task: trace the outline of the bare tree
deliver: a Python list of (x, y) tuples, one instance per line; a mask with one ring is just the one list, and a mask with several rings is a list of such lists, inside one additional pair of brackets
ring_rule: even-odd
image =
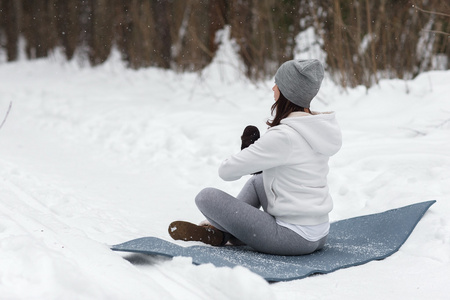
[[(2, 0), (0, 3), (0, 28), (4, 28), (5, 34), (7, 54), (7, 60), (12, 61), (16, 60), (18, 56), (18, 42), (20, 27), (20, 23), (21, 11), (20, 7), (21, 5), (20, 1), (8, 0)], [(0, 42), (1, 40), (1, 30), (0, 32)]]

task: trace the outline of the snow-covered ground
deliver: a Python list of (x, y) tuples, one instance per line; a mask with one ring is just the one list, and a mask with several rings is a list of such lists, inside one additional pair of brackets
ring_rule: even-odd
[[(331, 217), (335, 220), (382, 211), (431, 199), (437, 200), (418, 225), (400, 251), (385, 260), (300, 280), (270, 284), (244, 268), (216, 268), (211, 265), (194, 266), (188, 258), (166, 258), (111, 252), (109, 245), (144, 236), (156, 236), (170, 241), (166, 228), (171, 221), (181, 219), (196, 222), (203, 220), (193, 201), (196, 193), (206, 186), (214, 186), (236, 194), (246, 179), (230, 183), (221, 181), (217, 174), (217, 167), (223, 159), (239, 150), (242, 130), (247, 124), (255, 124), (263, 133), (273, 100), (272, 82), (253, 83), (238, 75), (237, 61), (232, 57), (226, 63), (214, 62), (200, 77), (196, 74), (182, 74), (150, 68), (136, 71), (124, 68), (115, 57), (103, 65), (93, 68), (62, 60), (57, 55), (48, 59), (0, 64), (0, 124), (12, 100), (12, 108), (0, 134), (0, 299), (368, 299), (450, 299), (450, 71), (428, 72), (411, 81), (394, 80), (384, 81), (367, 91), (363, 87), (345, 91), (326, 80), (312, 108), (319, 111), (336, 111), (343, 131), (344, 144), (340, 152), (331, 159), (329, 181), (335, 204)], [(175, 242), (181, 245), (191, 245), (196, 243)]]

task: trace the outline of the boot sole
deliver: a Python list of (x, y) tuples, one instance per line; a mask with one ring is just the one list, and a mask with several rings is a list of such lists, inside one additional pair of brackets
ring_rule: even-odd
[(214, 246), (221, 246), (224, 236), (220, 230), (206, 226), (198, 226), (198, 225), (183, 221), (174, 221), (169, 225), (168, 232), (171, 237), (175, 240), (193, 241), (197, 241)]

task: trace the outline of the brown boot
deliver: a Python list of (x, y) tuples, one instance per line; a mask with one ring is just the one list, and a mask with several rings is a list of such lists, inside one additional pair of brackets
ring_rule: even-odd
[(183, 221), (173, 221), (169, 226), (168, 231), (170, 236), (175, 240), (194, 241), (198, 241), (214, 246), (219, 246), (223, 245), (225, 241), (224, 237), (224, 233), (211, 225), (205, 225), (201, 226), (187, 222)]

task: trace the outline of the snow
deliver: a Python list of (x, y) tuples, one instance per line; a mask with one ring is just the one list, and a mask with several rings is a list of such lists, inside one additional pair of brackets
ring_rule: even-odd
[[(189, 258), (167, 258), (112, 252), (108, 246), (143, 236), (155, 236), (169, 241), (168, 225), (173, 220), (203, 221), (192, 199), (203, 187), (214, 186), (236, 195), (246, 178), (235, 182), (224, 182), (218, 178), (217, 169), (222, 160), (240, 149), (240, 136), (245, 125), (255, 124), (263, 133), (273, 100), (272, 81), (253, 83), (240, 76), (238, 57), (233, 55), (233, 44), (221, 48), (218, 57), (202, 74), (181, 74), (152, 68), (137, 70), (126, 69), (115, 56), (103, 65), (93, 68), (73, 62), (64, 62), (57, 53), (48, 59), (0, 64), (0, 123), (12, 100), (12, 108), (0, 134), (0, 294), (2, 299), (300, 299), (448, 299), (450, 274), (450, 107), (449, 94), (450, 70), (425, 73), (412, 80), (386, 80), (368, 90), (362, 87), (344, 91), (326, 79), (312, 108), (318, 111), (336, 111), (343, 131), (344, 144), (340, 152), (330, 160), (329, 182), (335, 205), (330, 217), (335, 220), (373, 213), (427, 200), (437, 200), (399, 251), (387, 259), (356, 267), (294, 281), (271, 284), (244, 268), (216, 268), (211, 265), (194, 266)], [(181, 246), (197, 244), (175, 241)]]

